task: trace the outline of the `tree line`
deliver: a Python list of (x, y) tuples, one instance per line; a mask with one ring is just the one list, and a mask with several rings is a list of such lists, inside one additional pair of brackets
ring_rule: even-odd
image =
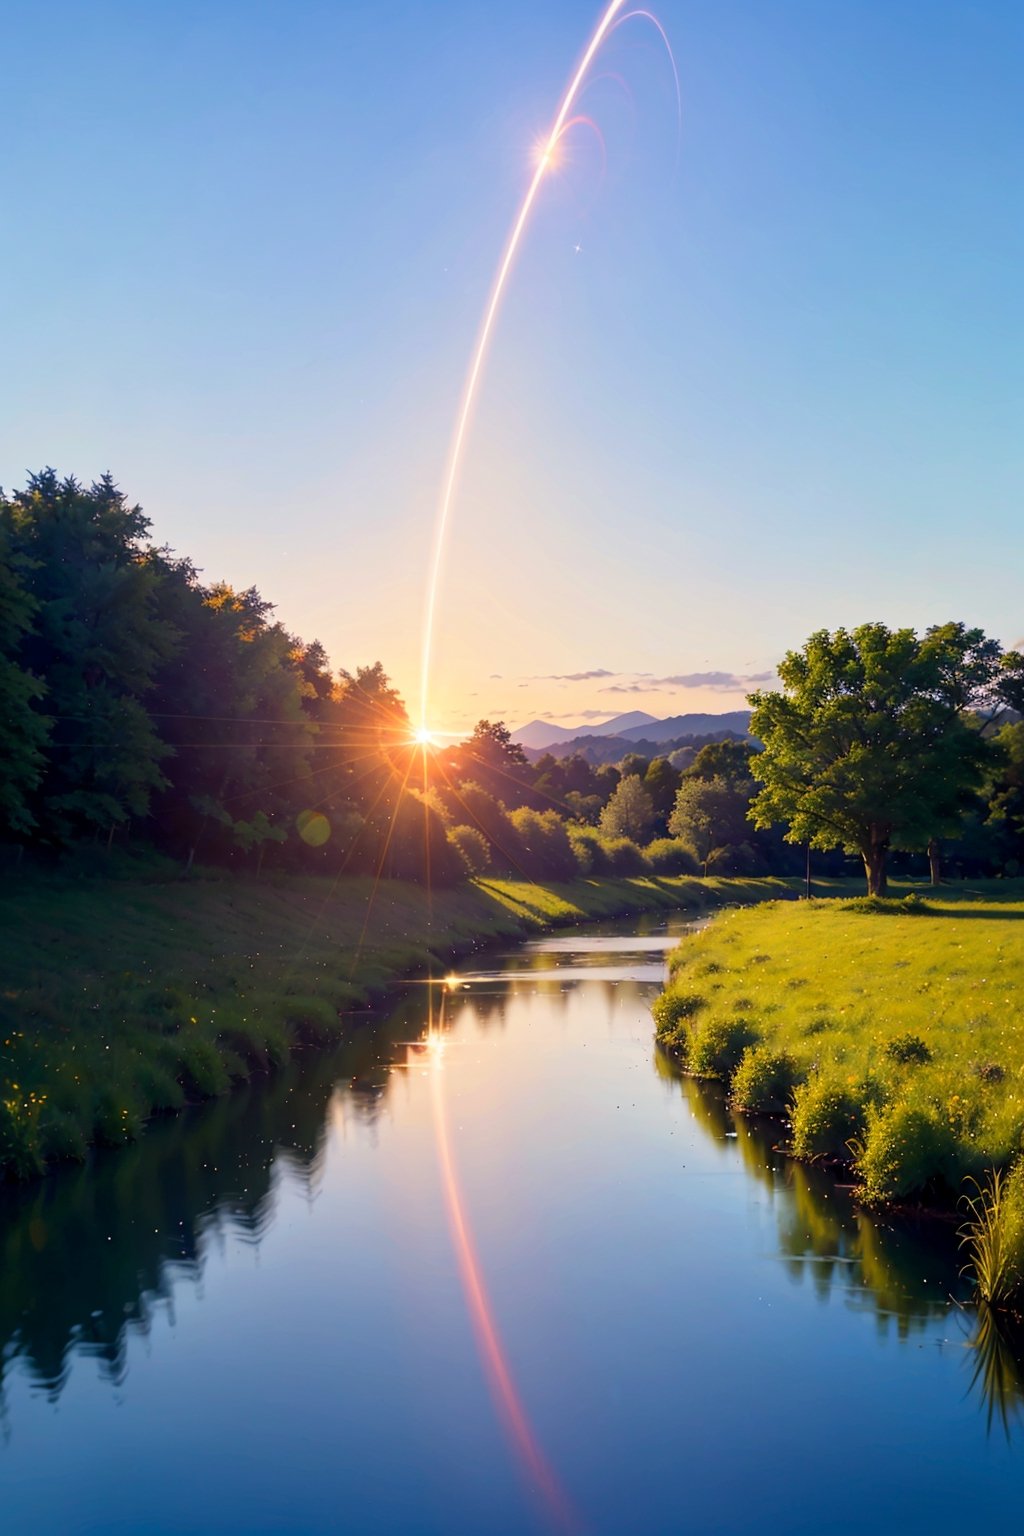
[(468, 739), (446, 748), (417, 743), (402, 699), (380, 664), (334, 671), (322, 645), (290, 634), (258, 590), (202, 581), (194, 563), (151, 541), (149, 521), (107, 475), (88, 488), (47, 468), (9, 498), (0, 491), (0, 841), (49, 853), (127, 843), (154, 848), (189, 867), (196, 862), (449, 883), (474, 873), (566, 880), (581, 874), (794, 873), (808, 844), (825, 852), (822, 873), (840, 873), (849, 854), (862, 858), (872, 892), (884, 893), (890, 858), (928, 852), (934, 877), (943, 851), (961, 873), (1016, 873), (1024, 855), (1024, 658), (962, 623), (933, 627), (923, 637), (877, 624), (817, 634), (780, 665), (781, 692), (753, 694), (752, 740), (705, 739), (670, 757), (628, 753), (617, 766), (547, 755), (532, 765), (501, 722), (480, 721)]

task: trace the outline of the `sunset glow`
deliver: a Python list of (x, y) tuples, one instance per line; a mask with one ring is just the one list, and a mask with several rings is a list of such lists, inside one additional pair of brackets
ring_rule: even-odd
[[(629, 0), (612, 0), (603, 14), (562, 99), (502, 255), (470, 365), (455, 426), (439, 508), (427, 592), (421, 658), (420, 698), (421, 723), (425, 718), (429, 703), (430, 678), (438, 591), (451, 509), (473, 408), (490, 339), (513, 262), (543, 178), (551, 166), (561, 138), (594, 59), (613, 27), (626, 18), (622, 13)], [(648, 13), (637, 11), (638, 16), (648, 17)]]

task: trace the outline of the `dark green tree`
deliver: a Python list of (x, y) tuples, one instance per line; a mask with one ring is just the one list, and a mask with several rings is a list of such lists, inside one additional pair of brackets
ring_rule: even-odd
[(957, 624), (934, 627), (921, 640), (911, 628), (893, 631), (876, 622), (850, 631), (817, 631), (800, 651), (788, 653), (778, 669), (783, 691), (752, 693), (751, 732), (765, 744), (750, 765), (763, 787), (752, 803), (751, 817), (760, 828), (781, 820), (788, 823), (787, 840), (825, 849), (840, 847), (862, 856), (870, 894), (885, 895), (889, 849), (923, 847), (962, 817), (980, 787), (989, 750), (972, 709), (992, 688), (999, 664), (999, 647), (978, 632)]
[(45, 762), (44, 752), (49, 733), (49, 722), (37, 707), (46, 692), (44, 684), (21, 664), (27, 637), (31, 634), (37, 605), (25, 587), (26, 557), (15, 554), (12, 521), (13, 509), (0, 492), (0, 834), (27, 835), (35, 824), (28, 803), (42, 776)]
[(22, 560), (23, 580), (36, 609), (33, 627), (23, 640), (24, 665), (47, 685), (47, 712), (53, 720), (46, 770), (31, 807), (43, 834), (62, 842), (89, 830), (109, 830), (147, 813), (153, 793), (166, 783), (160, 766), (169, 753), (146, 708), (158, 668), (174, 651), (178, 637), (157, 611), (158, 568), (147, 540), (149, 524), (138, 506), (131, 506), (108, 475), (86, 490), (72, 478), (61, 481), (50, 469), (31, 477), (26, 491), (16, 493), (7, 509), (13, 556)]

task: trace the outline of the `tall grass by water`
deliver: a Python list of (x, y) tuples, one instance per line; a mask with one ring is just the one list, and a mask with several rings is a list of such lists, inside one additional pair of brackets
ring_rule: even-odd
[(228, 1091), (231, 1085), (281, 1065), (295, 1049), (337, 1039), (350, 1019), (394, 980), (443, 970), (453, 957), (497, 939), (514, 939), (557, 925), (653, 910), (701, 909), (726, 900), (759, 899), (786, 891), (785, 882), (663, 878), (581, 880), (559, 886), (490, 878), (433, 893), (403, 882), (277, 876), (261, 880), (199, 872), (192, 879), (145, 861), (126, 865), (121, 879), (28, 876), (4, 881), (0, 899), (0, 1175), (33, 1176), (51, 1161), (82, 1158), (91, 1144), (119, 1145), (136, 1138), (149, 1116)]
[(837, 1160), (851, 1168), (862, 1199), (870, 1205), (910, 1200), (953, 1207), (970, 1177), (978, 1182), (969, 1210), (968, 1237), (980, 1294), (999, 1306), (1024, 1289), (1024, 1175), (1015, 1163), (1024, 1142), (1024, 882), (1000, 881), (895, 899), (778, 903), (722, 914), (707, 929), (686, 939), (671, 958), (671, 980), (654, 1007), (659, 1039), (693, 1073), (726, 1081), (737, 1108), (787, 1116), (789, 1149), (800, 1158)]

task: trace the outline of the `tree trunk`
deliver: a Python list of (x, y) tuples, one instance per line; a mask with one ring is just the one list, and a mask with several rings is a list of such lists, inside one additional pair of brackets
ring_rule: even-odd
[(868, 896), (886, 897), (887, 892), (887, 868), (888, 838), (872, 831), (870, 842), (862, 851), (867, 881)]
[(927, 850), (930, 873), (930, 882), (933, 887), (942, 884), (941, 851), (939, 840), (933, 837), (928, 843)]

